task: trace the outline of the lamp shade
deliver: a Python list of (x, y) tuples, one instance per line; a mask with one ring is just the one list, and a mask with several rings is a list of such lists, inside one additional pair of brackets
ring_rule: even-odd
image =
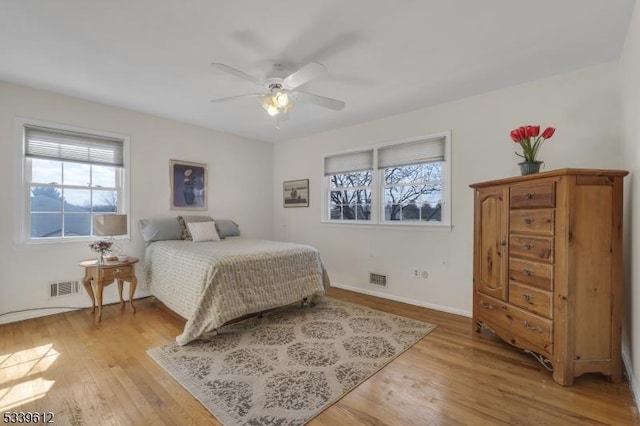
[(127, 214), (95, 214), (93, 221), (93, 233), (97, 236), (108, 236), (127, 235)]

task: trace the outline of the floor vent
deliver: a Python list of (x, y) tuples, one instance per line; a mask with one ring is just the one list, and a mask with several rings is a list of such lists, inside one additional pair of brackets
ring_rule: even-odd
[(80, 291), (79, 280), (74, 280), (72, 281), (66, 281), (50, 283), (49, 286), (49, 297), (51, 298), (65, 296), (74, 294), (78, 294)]
[(373, 284), (382, 286), (386, 286), (387, 284), (387, 276), (385, 275), (374, 273), (370, 273), (370, 283)]

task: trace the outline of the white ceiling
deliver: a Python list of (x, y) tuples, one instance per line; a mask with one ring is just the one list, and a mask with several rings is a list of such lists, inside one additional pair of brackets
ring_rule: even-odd
[[(624, 41), (635, 0), (245, 0), (225, 1), (203, 0), (178, 1), (170, 0), (0, 0), (0, 80), (41, 88), (94, 101), (145, 112), (264, 141), (277, 142), (433, 105), (591, 65), (616, 59)], [(338, 112), (298, 102), (278, 131), (273, 120), (253, 98), (211, 104), (210, 99), (260, 91), (260, 87), (212, 67), (210, 62), (222, 62), (262, 79), (272, 63), (282, 63), (293, 69), (314, 60), (325, 65), (329, 73), (301, 87), (306, 91), (346, 101), (345, 109)]]

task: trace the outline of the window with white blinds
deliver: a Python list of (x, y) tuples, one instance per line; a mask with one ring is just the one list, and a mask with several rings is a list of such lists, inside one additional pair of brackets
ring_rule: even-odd
[(345, 223), (361, 223), (393, 225), (450, 226), (450, 211), (449, 207), (450, 191), (450, 132), (414, 138), (354, 152), (340, 153), (324, 157), (325, 192), (324, 201), (323, 221)]
[(102, 164), (122, 167), (124, 163), (124, 140), (76, 132), (65, 131), (56, 129), (31, 126), (25, 126), (25, 156), (33, 158), (54, 159), (72, 162), (79, 162), (89, 164)]
[(413, 164), (444, 161), (445, 159), (445, 137), (439, 137), (437, 138), (420, 140), (416, 141), (408, 142), (382, 147), (378, 149), (378, 168), (383, 168), (395, 166), (404, 166)]
[(128, 138), (88, 131), (82, 129), (60, 128), (53, 125), (20, 120), (22, 150), (24, 195), (21, 232), (15, 239), (29, 243), (57, 241), (71, 241), (92, 238), (93, 234), (93, 215), (100, 213), (127, 213), (128, 173), (127, 156)]
[(364, 171), (373, 169), (373, 149), (369, 149), (369, 150), (345, 153), (325, 157), (325, 168), (324, 170), (325, 176), (341, 173)]

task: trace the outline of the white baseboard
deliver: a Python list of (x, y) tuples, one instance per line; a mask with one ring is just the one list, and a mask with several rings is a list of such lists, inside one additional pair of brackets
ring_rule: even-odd
[(638, 407), (638, 401), (640, 401), (640, 387), (633, 370), (632, 364), (630, 356), (630, 351), (628, 346), (625, 341), (623, 341), (622, 348), (622, 358), (624, 367), (626, 371), (635, 400), (636, 407)]
[(360, 293), (409, 304), (444, 312), (468, 317), (472, 317), (472, 312), (470, 311), (453, 308), (434, 304), (418, 300), (407, 298), (373, 290), (350, 286), (332, 282), (330, 286), (334, 287)]
[[(0, 324), (5, 324), (46, 316), (82, 309), (87, 309), (91, 306), (88, 302), (84, 304), (77, 305), (77, 301), (75, 299), (71, 299), (68, 305), (73, 305), (71, 306), (58, 308), (54, 307), (48, 308), (27, 308), (28, 310), (14, 312), (0, 317)], [(117, 295), (116, 296), (105, 298), (103, 300), (103, 305), (119, 303), (119, 299)], [(137, 291), (135, 299), (143, 298), (149, 296), (148, 291)], [(56, 305), (62, 306), (67, 305), (64, 300), (62, 297)]]

